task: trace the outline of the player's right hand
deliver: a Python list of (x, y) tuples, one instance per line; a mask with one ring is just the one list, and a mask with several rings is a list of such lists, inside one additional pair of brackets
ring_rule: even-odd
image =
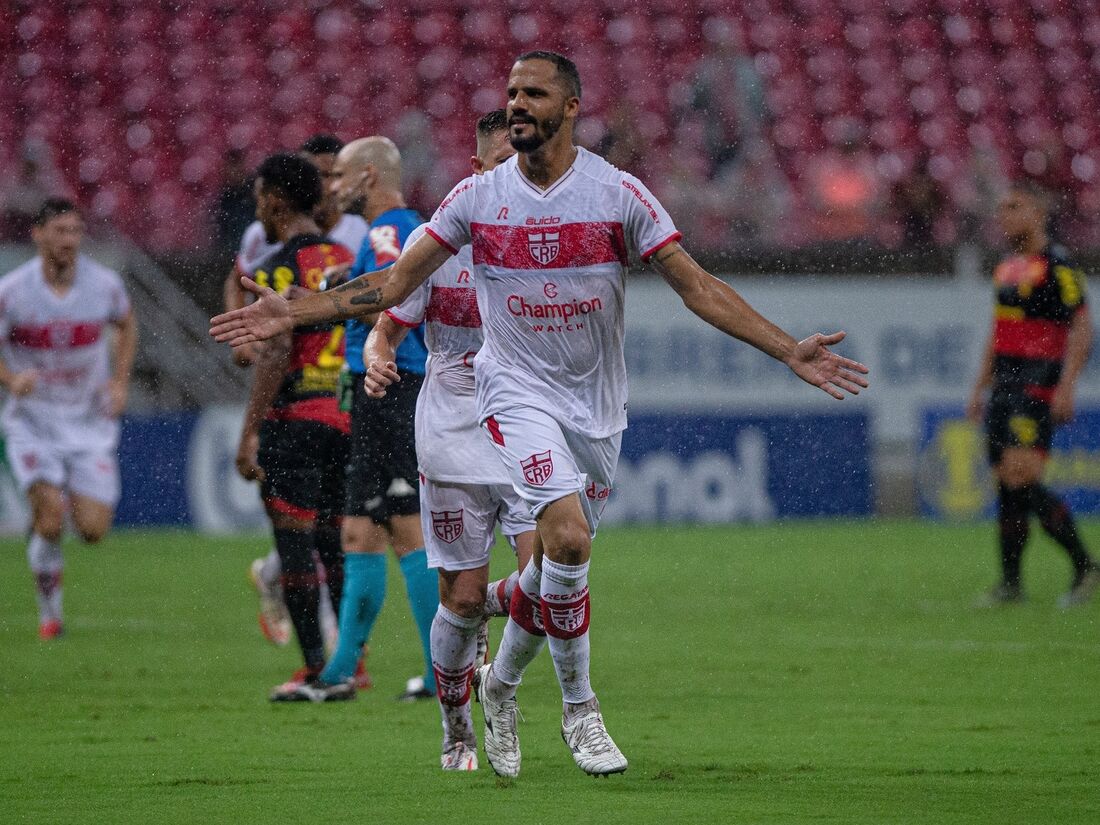
[(392, 361), (383, 362), (376, 361), (369, 363), (364, 379), (364, 387), (368, 397), (379, 399), (386, 395), (386, 388), (392, 384), (401, 380), (396, 364)]
[(254, 480), (261, 482), (265, 480), (265, 474), (262, 468), (258, 463), (258, 454), (259, 440), (258, 433), (247, 433), (242, 435), (239, 445), (235, 463), (238, 473), (245, 479), (250, 481)]
[(247, 306), (218, 315), (211, 319), (210, 334), (220, 343), (227, 343), (235, 349), (253, 342), (267, 340), (292, 331), (294, 326), (288, 301), (270, 288), (261, 286), (249, 278), (241, 278), (242, 287), (257, 296), (257, 300)]
[(13, 396), (22, 397), (29, 395), (34, 390), (37, 383), (37, 374), (34, 370), (29, 370), (13, 375), (8, 385), (8, 390)]

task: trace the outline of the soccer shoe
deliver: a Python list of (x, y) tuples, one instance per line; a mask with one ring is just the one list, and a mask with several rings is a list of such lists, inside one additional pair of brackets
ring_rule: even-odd
[(38, 631), (38, 635), (41, 641), (49, 641), (59, 639), (64, 633), (63, 623), (57, 619), (50, 619), (39, 624)]
[(1090, 601), (1100, 587), (1100, 567), (1092, 567), (1075, 581), (1070, 590), (1059, 598), (1058, 605), (1062, 610), (1085, 604)]
[(441, 756), (441, 766), (444, 771), (478, 771), (478, 762), (476, 749), (464, 742), (458, 742), (445, 749)]
[(332, 684), (316, 679), (317, 680), (302, 682), (296, 690), (301, 699), (318, 703), (353, 700), (356, 696), (356, 687), (354, 679), (349, 679), (345, 681)]
[(1002, 582), (996, 586), (988, 593), (981, 596), (974, 605), (979, 608), (989, 608), (1004, 605), (1023, 603), (1027, 599), (1020, 586), (1007, 584)]
[(315, 682), (321, 670), (306, 667), (302, 667), (295, 672), (288, 681), (272, 689), (269, 697), (271, 702), (287, 702), (308, 701), (309, 697), (301, 693), (300, 689), (305, 684)]
[(628, 766), (627, 760), (607, 732), (602, 716), (597, 709), (593, 708), (568, 721), (563, 718), (562, 731), (562, 738), (570, 749), (577, 765), (588, 775), (603, 776), (624, 772)]
[(407, 680), (405, 691), (394, 698), (397, 701), (413, 703), (419, 700), (435, 698), (435, 693), (425, 687), (424, 679), (420, 675)]
[(485, 664), (490, 662), (489, 649), (488, 618), (482, 620), (478, 627), (476, 641), (476, 653), (474, 661), (479, 664)]
[(503, 777), (517, 777), (520, 771), (521, 755), (517, 732), (517, 705), (515, 699), (507, 699), (497, 702), (487, 694), (487, 684), (491, 669), (491, 664), (484, 664), (477, 669), (474, 679), (475, 697), (482, 707), (485, 721), (483, 744), (488, 761), (496, 774)]
[(278, 587), (270, 585), (262, 577), (263, 558), (257, 558), (250, 564), (249, 577), (258, 594), (260, 606), (258, 617), (258, 622), (261, 632), (266, 639), (277, 646), (284, 646), (289, 643), (292, 624)]

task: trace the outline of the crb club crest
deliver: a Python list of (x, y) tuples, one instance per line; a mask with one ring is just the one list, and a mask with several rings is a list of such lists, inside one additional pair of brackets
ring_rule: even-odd
[(558, 255), (560, 250), (560, 231), (546, 232), (536, 232), (528, 234), (528, 248), (534, 260), (541, 265), (546, 265), (553, 261)]
[(464, 533), (463, 518), (464, 510), (460, 509), (456, 511), (431, 511), (433, 530), (434, 534), (442, 541), (449, 544), (457, 540)]
[(521, 461), (521, 467), (526, 481), (535, 486), (541, 486), (552, 476), (554, 468), (551, 451), (537, 453)]
[(587, 603), (583, 601), (578, 604), (560, 608), (551, 606), (549, 608), (552, 624), (562, 632), (571, 633), (580, 629), (585, 623)]

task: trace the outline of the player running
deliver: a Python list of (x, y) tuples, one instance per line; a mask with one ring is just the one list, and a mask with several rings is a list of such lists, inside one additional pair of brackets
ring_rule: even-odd
[[(346, 464), (349, 424), (347, 415), (339, 412), (336, 390), (343, 353), (343, 326), (321, 322), (278, 337), (261, 349), (245, 414), (236, 465), (243, 478), (258, 480), (280, 559), (283, 596), (302, 652), (305, 666), (286, 683), (272, 690), (272, 701), (295, 701), (300, 684), (317, 678), (325, 664), (324, 645), (319, 621), (320, 585), (315, 549), (332, 581), (339, 581), (343, 562), (339, 542), (317, 542), (320, 517), (338, 517), (343, 508), (343, 475), (332, 470)], [(282, 245), (255, 268), (255, 283), (282, 293), (319, 289), (326, 268), (351, 262), (352, 252), (323, 236), (311, 214), (321, 198), (321, 177), (316, 167), (298, 155), (281, 154), (268, 157), (259, 168), (256, 181), (257, 215), (269, 237)]]
[(679, 245), (680, 234), (661, 205), (640, 181), (572, 143), (582, 90), (575, 65), (559, 54), (537, 51), (519, 56), (507, 81), (510, 138), (519, 155), (486, 174), (465, 179), (442, 202), (425, 233), (383, 277), (352, 281), (335, 291), (290, 304), (268, 289), (250, 307), (213, 318), (212, 335), (236, 346), (282, 333), (294, 326), (384, 309), (401, 302), (464, 245), (470, 243), (485, 342), (474, 363), (478, 415), (509, 470), (514, 488), (532, 507), (542, 548), (529, 568), (538, 590), (517, 587), (506, 632), (492, 665), (480, 667), (478, 694), (486, 714), (485, 750), (493, 769), (506, 777), (519, 774), (520, 753), (515, 723), (515, 691), (532, 651), (509, 643), (510, 628), (544, 629), (563, 694), (563, 736), (579, 768), (592, 775), (625, 771), (628, 762), (607, 732), (589, 677), (590, 598), (587, 583), (591, 541), (609, 495), (626, 418), (626, 379), (623, 345), (623, 304), (629, 248), (654, 265), (691, 311), (713, 326), (785, 363), (800, 378), (839, 399), (866, 386), (867, 367), (828, 351), (845, 333), (817, 334), (799, 342), (755, 312), (733, 289), (704, 271)]
[(1050, 240), (1046, 230), (1049, 208), (1045, 193), (1025, 183), (1014, 186), (999, 205), (999, 222), (1013, 250), (993, 271), (996, 300), (993, 328), (968, 408), (968, 415), (975, 423), (984, 419), (988, 437), (989, 457), (998, 481), (998, 513), (1002, 580), (982, 602), (991, 605), (1024, 601), (1021, 585), (1021, 557), (1029, 535), (1029, 516), (1034, 514), (1045, 531), (1066, 550), (1074, 570), (1071, 586), (1058, 603), (1064, 608), (1087, 602), (1100, 586), (1100, 570), (1083, 545), (1067, 503), (1041, 482), (1055, 426), (1073, 417), (1076, 384), (1092, 347), (1092, 322), (1087, 307), (1083, 274), (1067, 262), (1061, 249)]
[(0, 278), (0, 383), (8, 392), (1, 419), (9, 465), (21, 490), (27, 495), (33, 515), (27, 557), (35, 582), (39, 613), (39, 637), (49, 641), (63, 634), (61, 541), (67, 505), (79, 537), (88, 544), (100, 541), (109, 530), (120, 493), (118, 460), (119, 418), (125, 407), (138, 334), (129, 299), (119, 274), (78, 253), (85, 228), (77, 207), (67, 199), (48, 199), (35, 216), (32, 237), (39, 255)]
[[(382, 314), (367, 339), (365, 388), (372, 397), (382, 397), (401, 378), (393, 355), (408, 331), (424, 323), (429, 354), (427, 373), (416, 408), (416, 452), (419, 459), (421, 518), (430, 567), (438, 569), (441, 602), (432, 625), (431, 650), (444, 731), (441, 760), (444, 771), (477, 770), (476, 736), (470, 712), (471, 685), (479, 654), (479, 633), (484, 631), (487, 614), (506, 616), (518, 573), (488, 585), (489, 559), (497, 522), (516, 551), (519, 572), (523, 570), (534, 550), (535, 524), (527, 505), (513, 491), (507, 472), (479, 427), (474, 389), (473, 360), (484, 341), (472, 274), (473, 266), (470, 246), (464, 246), (400, 305)], [(516, 153), (509, 142), (506, 112), (502, 109), (486, 114), (477, 124), (477, 154), (470, 160), (475, 175), (488, 172)], [(425, 232), (423, 226), (410, 235), (409, 246)], [(542, 646), (546, 635), (539, 633), (534, 644)]]

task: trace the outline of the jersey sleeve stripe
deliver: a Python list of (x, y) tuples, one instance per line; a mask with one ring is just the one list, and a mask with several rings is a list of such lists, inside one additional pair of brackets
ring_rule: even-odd
[(413, 329), (419, 326), (419, 324), (412, 322), (400, 317), (391, 309), (385, 311), (385, 314), (396, 323), (407, 328)]
[(425, 233), (429, 235), (453, 255), (458, 254), (458, 249), (453, 246), (430, 227), (425, 227)]
[(643, 261), (647, 261), (657, 252), (661, 249), (670, 244), (679, 241), (682, 237), (682, 233), (676, 231), (664, 240), (660, 242), (644, 253), (640, 256)]

